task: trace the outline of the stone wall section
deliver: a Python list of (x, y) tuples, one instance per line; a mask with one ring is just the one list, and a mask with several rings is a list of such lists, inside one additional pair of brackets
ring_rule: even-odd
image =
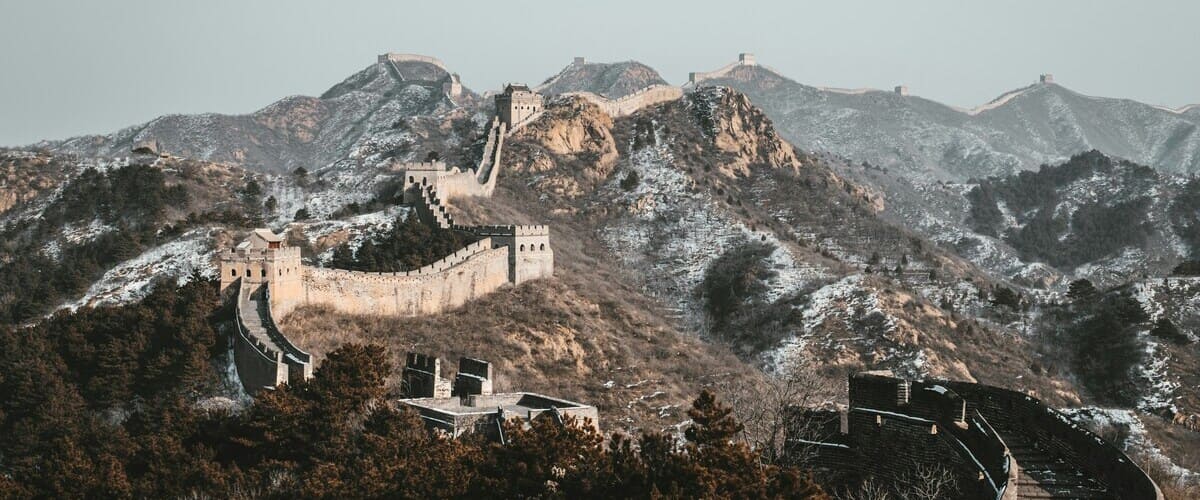
[(398, 316), (411, 316), (437, 313), (458, 307), (492, 292), (509, 282), (509, 247), (489, 248), (491, 240), (482, 240), (438, 262), (414, 271), (399, 273), (374, 273), (305, 267), (304, 284), (304, 303), (311, 305), (326, 305), (347, 313)]
[[(1075, 495), (1108, 494), (1120, 498), (1163, 499), (1155, 483), (1121, 451), (1031, 396), (1021, 393), (974, 383), (947, 381), (909, 381), (892, 377), (889, 372), (869, 372), (853, 375), (849, 382), (850, 406), (840, 414), (840, 426), (829, 412), (806, 411), (796, 419), (810, 425), (793, 427), (819, 430), (788, 439), (815, 452), (810, 465), (834, 476), (872, 474), (886, 481), (903, 481), (903, 475), (917, 464), (945, 467), (955, 473), (963, 494), (981, 498), (1013, 499), (1046, 495)], [(1042, 470), (1050, 463), (1053, 470)]]
[(252, 393), (293, 381), (306, 380), (312, 376), (311, 356), (291, 343), (277, 328), (270, 305), (270, 285), (245, 282), (239, 282), (235, 310), (237, 334), (234, 338), (234, 361), (240, 378), (247, 391)]
[(617, 99), (613, 99), (590, 92), (574, 92), (562, 94), (566, 96), (576, 96), (581, 97), (596, 105), (613, 118), (621, 117), (630, 115), (645, 107), (664, 102), (680, 99), (683, 95), (683, 89), (677, 86), (665, 85), (652, 85)]

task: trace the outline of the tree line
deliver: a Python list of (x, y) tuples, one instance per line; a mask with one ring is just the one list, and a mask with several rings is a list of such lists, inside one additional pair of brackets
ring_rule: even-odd
[(327, 355), (311, 380), (265, 392), (242, 409), (209, 404), (228, 358), (222, 328), (231, 313), (219, 303), (215, 283), (197, 277), (182, 287), (159, 286), (141, 303), (61, 313), (29, 328), (0, 328), (0, 436), (0, 497), (25, 498), (248, 497), (559, 498), (827, 498), (805, 471), (766, 463), (737, 436), (744, 430), (730, 409), (709, 392), (700, 393), (688, 414), (692, 421), (682, 436), (650, 432), (634, 437), (617, 434), (607, 438), (589, 426), (561, 425), (544, 418), (527, 427), (508, 421), (503, 444), (476, 437), (452, 439), (426, 430), (418, 415), (389, 403), (385, 380), (393, 371), (383, 346), (348, 343)]

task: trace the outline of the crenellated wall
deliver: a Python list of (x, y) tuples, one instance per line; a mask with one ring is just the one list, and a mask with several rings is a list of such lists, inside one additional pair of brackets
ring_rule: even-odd
[(683, 95), (683, 90), (679, 87), (668, 85), (652, 85), (617, 99), (613, 99), (590, 92), (573, 92), (561, 94), (565, 96), (579, 96), (598, 106), (607, 114), (614, 118), (630, 115), (645, 107), (664, 102), (680, 99)]
[(455, 308), (494, 291), (509, 282), (509, 247), (494, 248), (491, 239), (484, 239), (438, 262), (414, 271), (393, 273), (375, 273), (306, 267), (303, 282), (303, 304), (326, 305), (347, 313), (410, 316), (436, 313)]
[[(995, 498), (1004, 500), (1049, 494), (1066, 495), (1105, 493), (1120, 498), (1162, 499), (1161, 493), (1151, 479), (1121, 451), (1029, 395), (974, 383), (946, 381), (909, 381), (893, 377), (887, 372), (866, 372), (853, 375), (849, 381), (850, 407), (842, 413), (842, 426), (833, 425), (829, 412), (800, 412), (796, 418), (791, 442), (815, 452), (810, 464), (835, 481), (851, 482), (868, 474), (895, 483), (917, 464), (943, 467), (953, 472), (968, 498)], [(818, 432), (799, 432), (816, 427)]]
[[(308, 355), (294, 346), (276, 328), (273, 315), (284, 316), (300, 305), (325, 305), (350, 314), (405, 316), (438, 313), (464, 305), (503, 286), (553, 275), (553, 255), (547, 226), (494, 226), (472, 227), (455, 225), (446, 200), (453, 197), (492, 195), (499, 174), (504, 137), (510, 126), (505, 118), (527, 120), (513, 124), (514, 128), (538, 116), (542, 97), (522, 86), (508, 86), (506, 99), (498, 99), (498, 115), (491, 123), (483, 156), (475, 171), (449, 168), (442, 162), (403, 163), (392, 167), (403, 176), (406, 203), (413, 203), (422, 222), (442, 229), (471, 232), (481, 239), (429, 265), (408, 272), (374, 273), (303, 266), (299, 248), (285, 246), (284, 238), (266, 229), (254, 230), (246, 241), (220, 255), (221, 293), (227, 297), (237, 290), (238, 339), (235, 348), (236, 363), (244, 384), (250, 392), (312, 375)], [(436, 59), (404, 54), (386, 54), (379, 56), (380, 63), (418, 61), (441, 65)]]

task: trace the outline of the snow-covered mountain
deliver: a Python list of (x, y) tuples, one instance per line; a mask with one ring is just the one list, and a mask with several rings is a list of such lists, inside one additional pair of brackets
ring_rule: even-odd
[(1063, 286), (1072, 278), (1089, 278), (1098, 284), (1117, 285), (1147, 275), (1165, 275), (1183, 259), (1195, 258), (1200, 242), (1197, 236), (1200, 225), (1200, 182), (1188, 177), (1165, 173), (1093, 151), (1073, 156), (1065, 162), (1013, 175), (995, 176), (970, 182), (914, 181), (900, 173), (868, 165), (841, 162), (837, 170), (852, 179), (886, 192), (884, 216), (916, 231), (1004, 279), (1035, 288)]
[(1037, 168), (1041, 164), (1062, 162), (1076, 153), (1094, 149), (1167, 172), (1192, 173), (1200, 171), (1200, 115), (1195, 107), (1172, 110), (1131, 100), (1086, 96), (1049, 80), (1008, 92), (989, 103), (969, 111), (898, 91), (820, 88), (799, 83), (760, 65), (740, 64), (699, 81), (699, 85), (726, 85), (743, 91), (773, 119), (785, 137), (803, 150), (832, 152), (854, 161), (901, 171), (912, 178), (958, 181)]
[(193, 115), (168, 115), (106, 135), (86, 136), (38, 144), (53, 151), (95, 157), (118, 157), (128, 155), (133, 145), (156, 140), (160, 150), (177, 156), (238, 164), (259, 172), (288, 172), (300, 167), (311, 170), (345, 157), (365, 141), (381, 142), (381, 136), (400, 135), (406, 131), (405, 118), (446, 112), (461, 104), (472, 102), (478, 97), (465, 88), (460, 95), (452, 96), (442, 89), (451, 75), (441, 64), (422, 61), (393, 61), (381, 59), (331, 88), (319, 97), (299, 96), (286, 97), (260, 110), (244, 115), (205, 114)]

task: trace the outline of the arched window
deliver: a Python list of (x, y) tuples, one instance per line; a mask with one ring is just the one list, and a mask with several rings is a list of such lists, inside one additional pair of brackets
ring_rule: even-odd
[(415, 183), (415, 176), (409, 176), (409, 183)]
[(426, 185), (428, 184), (427, 179), (427, 177), (423, 177), (422, 181), (422, 185)]
[(283, 271), (282, 269), (278, 269), (277, 272), (278, 275), (282, 277)]
[(237, 276), (237, 269), (231, 269), (231, 275), (235, 277)]
[(525, 251), (525, 246), (523, 243), (519, 248), (520, 251)]
[(261, 270), (261, 277), (265, 277), (267, 276), (267, 272), (265, 268)]
[(539, 250), (544, 251), (545, 249), (545, 245), (544, 243), (539, 245)]

